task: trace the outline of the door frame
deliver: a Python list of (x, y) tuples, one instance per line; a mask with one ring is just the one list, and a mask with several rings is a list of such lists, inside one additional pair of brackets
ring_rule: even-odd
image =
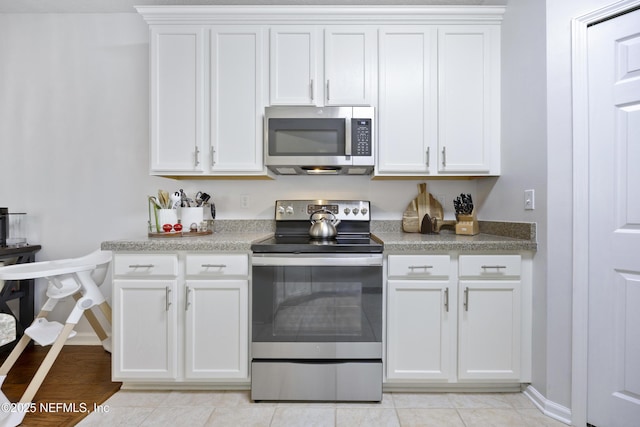
[(587, 422), (588, 372), (588, 328), (583, 327), (588, 324), (589, 314), (588, 310), (589, 296), (589, 270), (588, 266), (589, 254), (584, 248), (588, 248), (589, 236), (589, 217), (588, 213), (589, 203), (589, 156), (583, 153), (589, 153), (588, 69), (588, 51), (587, 36), (588, 26), (624, 13), (640, 6), (640, 0), (623, 0), (574, 18), (571, 23), (572, 37), (571, 53), (572, 74), (573, 174), (573, 264), (572, 268), (573, 278), (572, 341), (572, 375), (571, 402), (572, 426), (585, 426)]

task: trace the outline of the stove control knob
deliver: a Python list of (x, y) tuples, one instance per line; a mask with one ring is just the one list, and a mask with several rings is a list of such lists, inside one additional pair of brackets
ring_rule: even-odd
[(352, 211), (354, 215), (357, 215), (359, 211), (359, 209), (357, 208), (353, 208), (353, 209)]
[(364, 215), (366, 215), (368, 211), (367, 208), (362, 208), (361, 210), (361, 214)]
[(280, 214), (284, 214), (285, 213), (285, 209), (284, 206), (278, 206), (277, 208), (277, 212)]
[(292, 215), (294, 212), (294, 210), (292, 206), (287, 206), (286, 209), (286, 213), (290, 215)]
[(344, 214), (346, 215), (350, 215), (348, 214), (352, 211), (348, 208), (345, 208), (344, 210)]

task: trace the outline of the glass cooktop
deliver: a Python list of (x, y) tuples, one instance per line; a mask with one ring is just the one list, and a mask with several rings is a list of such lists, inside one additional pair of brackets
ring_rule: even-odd
[(324, 239), (315, 239), (308, 236), (289, 236), (274, 236), (255, 243), (251, 245), (252, 251), (256, 253), (321, 253), (325, 252), (336, 253), (381, 253), (383, 250), (383, 244), (368, 236), (337, 236), (336, 238)]

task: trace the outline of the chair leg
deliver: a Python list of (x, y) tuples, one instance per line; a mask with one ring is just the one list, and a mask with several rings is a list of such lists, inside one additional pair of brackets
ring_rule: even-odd
[(110, 305), (105, 301), (103, 301), (99, 306), (102, 312), (109, 323), (111, 326), (112, 322), (112, 311)]
[[(23, 334), (19, 341), (6, 359), (0, 368), (0, 376), (6, 376), (11, 369), (22, 353), (26, 348), (31, 340), (31, 339), (27, 334)], [(45, 318), (50, 312), (42, 309), (35, 318)]]
[[(108, 338), (108, 336), (104, 329), (95, 315), (92, 311), (92, 309), (84, 310), (84, 315), (85, 315), (89, 323), (100, 340), (103, 341)], [(81, 297), (80, 293), (77, 293), (72, 296), (77, 302)]]
[(63, 328), (58, 337), (47, 354), (20, 400), (20, 403), (28, 403), (32, 402), (34, 397), (60, 352), (70, 334), (76, 325), (68, 322)]

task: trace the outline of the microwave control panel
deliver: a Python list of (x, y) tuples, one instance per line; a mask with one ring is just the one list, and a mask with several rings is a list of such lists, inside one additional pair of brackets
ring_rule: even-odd
[(362, 119), (354, 118), (352, 121), (351, 131), (352, 151), (352, 156), (372, 156), (372, 131), (371, 127), (372, 119)]

